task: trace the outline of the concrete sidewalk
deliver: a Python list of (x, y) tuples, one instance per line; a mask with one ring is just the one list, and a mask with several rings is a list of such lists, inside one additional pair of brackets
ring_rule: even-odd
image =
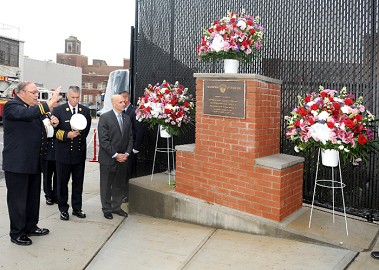
[[(344, 242), (339, 246), (330, 235), (341, 237), (345, 233), (343, 223), (340, 227), (341, 217), (337, 217), (336, 225), (328, 225), (320, 231), (317, 221), (325, 219), (331, 222), (331, 214), (319, 210), (315, 211), (311, 230), (307, 229), (309, 213), (306, 207), (281, 225), (294, 234), (307, 235), (308, 242), (303, 240), (259, 235), (225, 230), (165, 219), (156, 218), (135, 213), (131, 214), (127, 219), (114, 215), (114, 220), (107, 220), (102, 216), (99, 194), (99, 177), (98, 164), (87, 162), (86, 169), (83, 210), (87, 213), (87, 219), (79, 219), (70, 215), (70, 221), (60, 221), (57, 206), (47, 206), (41, 194), (40, 226), (50, 228), (50, 234), (42, 237), (32, 237), (33, 245), (25, 247), (15, 245), (9, 241), (9, 220), (6, 203), (6, 189), (4, 180), (0, 180), (0, 269), (206, 269), (347, 269), (379, 269), (379, 261), (369, 258), (371, 249), (379, 250), (379, 243), (377, 243), (378, 225), (349, 218), (349, 236), (343, 236)], [(149, 184), (150, 177), (132, 180), (134, 184), (142, 185)], [(175, 193), (171, 188), (164, 188), (171, 195)], [(330, 244), (324, 241), (330, 238)]]

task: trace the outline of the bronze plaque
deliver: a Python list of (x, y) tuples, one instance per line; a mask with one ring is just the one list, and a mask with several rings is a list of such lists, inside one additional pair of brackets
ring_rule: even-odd
[(204, 80), (203, 98), (204, 108), (204, 114), (209, 115), (222, 116), (227, 117), (240, 118), (245, 119), (245, 81)]

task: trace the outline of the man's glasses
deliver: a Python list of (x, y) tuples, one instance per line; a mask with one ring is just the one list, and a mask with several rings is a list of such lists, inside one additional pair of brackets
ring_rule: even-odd
[(36, 95), (40, 93), (37, 91), (24, 91), (33, 95)]

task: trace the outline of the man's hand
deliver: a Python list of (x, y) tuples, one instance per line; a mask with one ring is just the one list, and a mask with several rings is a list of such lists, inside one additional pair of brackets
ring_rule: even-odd
[(67, 138), (72, 139), (78, 136), (79, 134), (80, 136), (80, 131), (76, 130), (72, 130), (74, 131), (69, 131), (67, 135)]
[(45, 103), (47, 103), (50, 110), (51, 111), (52, 111), (54, 107), (54, 103), (58, 102), (62, 97), (60, 94), (61, 90), (61, 86), (59, 86), (54, 92), (53, 90), (53, 95), (51, 99), (50, 100)]
[(128, 156), (129, 155), (125, 154), (118, 153), (116, 157), (116, 160), (121, 163), (126, 162), (126, 161), (128, 157)]
[(50, 117), (50, 122), (51, 124), (54, 128), (58, 126), (57, 125), (59, 124), (59, 122), (58, 118), (53, 115)]

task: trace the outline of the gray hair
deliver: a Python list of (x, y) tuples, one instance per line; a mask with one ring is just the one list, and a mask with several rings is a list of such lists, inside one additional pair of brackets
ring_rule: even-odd
[(80, 94), (80, 88), (77, 86), (69, 86), (68, 92), (69, 90), (69, 92), (78, 93)]
[(25, 91), (27, 86), (31, 84), (32, 84), (34, 83), (29, 81), (26, 81), (18, 83), (16, 90), (15, 88), (15, 93), (18, 94), (22, 91)]

